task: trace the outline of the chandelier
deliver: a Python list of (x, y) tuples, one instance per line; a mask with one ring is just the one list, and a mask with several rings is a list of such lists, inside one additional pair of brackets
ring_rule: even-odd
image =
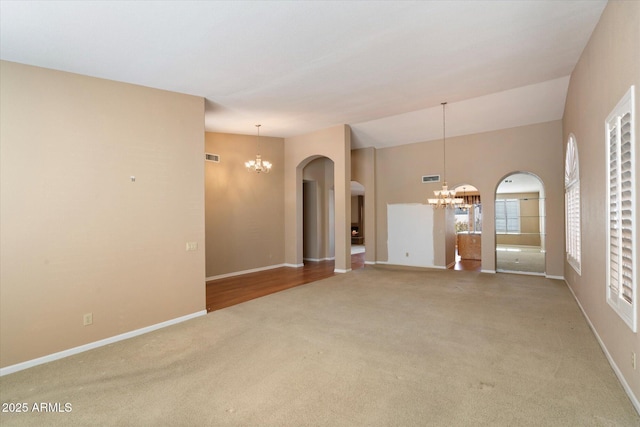
[[(466, 187), (463, 187), (463, 195), (462, 199), (463, 201), (461, 207), (467, 211), (475, 206), (480, 204), (480, 196), (478, 195), (466, 195)], [(473, 192), (478, 190), (474, 187), (472, 187)]]
[[(261, 155), (257, 154), (255, 160), (250, 160), (244, 163), (248, 171), (253, 171), (257, 173), (269, 173), (273, 165), (267, 160), (262, 160)], [(259, 154), (260, 132), (260, 123), (256, 125), (257, 131), (257, 144), (258, 152)]]
[(463, 198), (456, 198), (456, 191), (448, 189), (446, 178), (446, 133), (445, 107), (447, 102), (441, 103), (443, 112), (443, 185), (441, 190), (435, 190), (434, 192), (435, 198), (429, 198), (428, 203), (434, 207), (438, 208), (445, 207), (456, 207), (463, 203)]

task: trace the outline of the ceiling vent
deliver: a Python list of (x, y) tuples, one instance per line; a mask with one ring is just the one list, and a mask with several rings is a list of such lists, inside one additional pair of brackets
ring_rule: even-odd
[(422, 183), (440, 182), (440, 175), (428, 175), (426, 176), (422, 176)]
[(208, 161), (218, 163), (220, 162), (220, 156), (216, 154), (206, 153), (205, 154), (205, 160)]

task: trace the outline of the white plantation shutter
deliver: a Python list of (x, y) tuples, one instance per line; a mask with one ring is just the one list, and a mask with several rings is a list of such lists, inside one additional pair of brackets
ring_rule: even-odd
[(629, 303), (633, 302), (634, 273), (633, 222), (633, 193), (634, 195), (633, 180), (631, 138), (631, 114), (627, 113), (620, 119), (620, 173), (621, 177), (620, 182), (620, 221), (621, 255), (622, 297)]
[(495, 205), (495, 229), (497, 233), (506, 233), (506, 208), (505, 204), (503, 200), (496, 200)]
[(609, 250), (607, 262), (608, 271), (607, 290), (607, 301), (635, 333), (637, 329), (637, 310), (635, 253), (635, 229), (634, 218), (635, 206), (634, 155), (635, 135), (633, 119), (634, 115), (634, 88), (633, 85), (606, 120), (606, 131), (608, 151), (607, 167), (609, 180), (608, 193), (608, 229), (607, 242)]
[(520, 204), (519, 200), (514, 199), (512, 200), (506, 200), (507, 226), (507, 233), (520, 233)]
[(520, 207), (518, 199), (497, 199), (495, 203), (495, 211), (496, 233), (520, 233)]
[(574, 136), (570, 135), (567, 145), (567, 149), (565, 161), (565, 210), (566, 248), (567, 260), (579, 274), (581, 271), (581, 229), (580, 192), (579, 169), (578, 155), (576, 142)]

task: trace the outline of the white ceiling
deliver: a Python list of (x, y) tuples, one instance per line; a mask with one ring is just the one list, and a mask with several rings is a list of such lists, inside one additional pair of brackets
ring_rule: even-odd
[(440, 138), (442, 134), (441, 101), (447, 101), (447, 137), (561, 119), (569, 77), (606, 4), (606, 0), (464, 1), (276, 1), (0, 1), (0, 58), (7, 60), (206, 97), (205, 128), (210, 131), (251, 134), (260, 122), (262, 135), (288, 137), (346, 123), (353, 126), (353, 147), (382, 147)]

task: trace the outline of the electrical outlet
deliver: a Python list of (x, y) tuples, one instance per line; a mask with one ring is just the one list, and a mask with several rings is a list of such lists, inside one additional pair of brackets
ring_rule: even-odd
[(187, 242), (186, 245), (186, 251), (196, 251), (198, 247), (198, 243), (196, 242)]
[(86, 326), (90, 325), (94, 322), (93, 321), (92, 313), (85, 313), (83, 317), (83, 325)]

